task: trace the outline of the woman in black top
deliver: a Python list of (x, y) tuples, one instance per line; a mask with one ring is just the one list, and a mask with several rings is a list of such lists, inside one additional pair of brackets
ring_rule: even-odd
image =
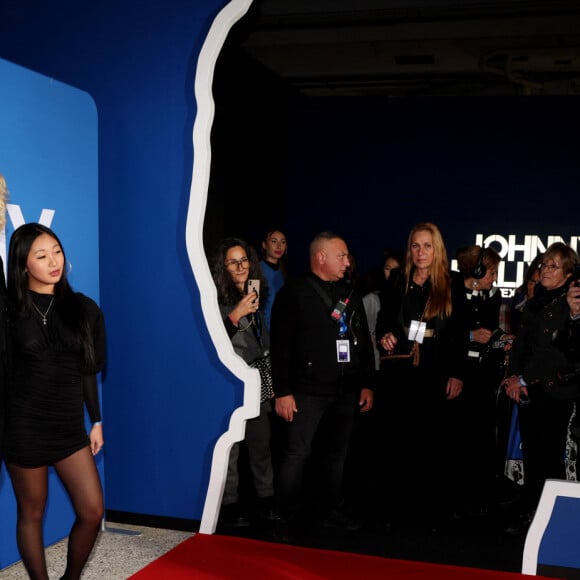
[(377, 341), (383, 356), (382, 364), (385, 418), (381, 423), (386, 427), (383, 435), (385, 476), (388, 480), (384, 493), (393, 496), (386, 499), (394, 511), (400, 510), (403, 517), (414, 511), (417, 516), (426, 517), (430, 526), (450, 509), (453, 471), (458, 439), (463, 436), (454, 429), (456, 414), (454, 400), (462, 393), (466, 346), (466, 332), (460, 319), (462, 296), (453, 295), (446, 250), (439, 229), (432, 223), (421, 223), (413, 228), (410, 235), (403, 269), (391, 275), (392, 282), (383, 292), (376, 330)]
[[(52, 465), (68, 492), (77, 517), (69, 535), (67, 564), (63, 579), (79, 579), (97, 536), (104, 510), (101, 484), (93, 456), (104, 446), (96, 376), (103, 366), (105, 355), (105, 338), (103, 316), (97, 305), (89, 298), (72, 290), (66, 279), (65, 256), (60, 241), (50, 229), (40, 224), (30, 223), (17, 228), (10, 241), (8, 264), (8, 291), (13, 311), (10, 324), (12, 375), (7, 404), (4, 455), (18, 504), (17, 541), (21, 557), (30, 577), (36, 579), (48, 579), (44, 552), (42, 526), (48, 491), (48, 466)], [(88, 437), (85, 429), (83, 404), (87, 409), (93, 425)]]
[(546, 479), (566, 479), (565, 461), (570, 419), (573, 411), (573, 403), (580, 401), (580, 386), (576, 381), (560, 383), (557, 379), (558, 373), (567, 369), (571, 363), (568, 352), (568, 335), (571, 325), (578, 325), (578, 306), (574, 296), (575, 284), (569, 292), (570, 282), (578, 256), (573, 249), (561, 242), (556, 242), (546, 249), (540, 267), (540, 282), (527, 305), (510, 354), (509, 376), (503, 383), (508, 396), (520, 405), (519, 413), (524, 469), (524, 493), (520, 525), (514, 524), (507, 531), (522, 531), (530, 522), (531, 513), (536, 509)]
[(467, 513), (482, 514), (487, 511), (502, 480), (507, 441), (505, 434), (508, 428), (511, 408), (505, 405), (506, 399), (498, 397), (505, 357), (503, 345), (514, 337), (503, 333), (500, 327), (501, 292), (494, 286), (502, 257), (491, 247), (470, 246), (457, 251), (457, 263), (461, 275), (454, 278), (463, 293), (464, 301), (463, 321), (469, 332), (469, 341), (460, 416), (462, 428), (460, 463), (462, 472), (467, 475), (465, 484), (459, 487), (457, 509), (466, 509)]

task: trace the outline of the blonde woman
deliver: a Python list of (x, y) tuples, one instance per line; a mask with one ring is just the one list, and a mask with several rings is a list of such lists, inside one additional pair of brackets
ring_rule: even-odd
[(401, 515), (408, 511), (427, 517), (427, 524), (432, 525), (451, 508), (451, 498), (448, 493), (455, 452), (455, 440), (460, 434), (454, 433), (455, 409), (454, 400), (462, 393), (467, 333), (461, 323), (462, 296), (453, 294), (446, 249), (440, 232), (436, 225), (425, 221), (415, 226), (409, 234), (404, 267), (383, 292), (376, 331), (377, 341), (382, 354), (382, 368), (385, 396), (383, 408), (385, 432), (382, 437), (386, 463), (397, 473), (396, 482), (387, 493), (394, 500), (387, 503), (402, 509)]

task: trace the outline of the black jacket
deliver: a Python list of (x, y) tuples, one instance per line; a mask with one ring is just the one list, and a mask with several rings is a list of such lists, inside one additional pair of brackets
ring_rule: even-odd
[[(472, 367), (472, 363), (481, 363), (494, 365), (500, 365), (504, 359), (504, 349), (492, 349), (492, 343), (482, 344), (469, 340), (469, 332), (475, 330), (483, 328), (494, 332), (500, 330), (500, 311), (502, 303), (501, 292), (496, 288), (480, 291), (470, 291), (464, 286), (464, 277), (456, 272), (452, 272), (453, 295), (460, 295), (462, 299), (462, 312), (460, 318), (467, 334), (468, 346), (468, 367)], [(473, 372), (473, 367), (469, 370)]]
[(238, 326), (234, 325), (229, 318), (228, 315), (232, 310), (234, 306), (219, 304), (220, 310), (226, 329), (235, 351), (247, 364), (251, 364), (257, 359), (262, 357), (268, 353), (269, 347), (269, 334), (265, 322), (264, 314), (259, 310), (253, 317), (247, 316), (243, 317), (239, 322)]
[[(281, 397), (299, 391), (307, 394), (328, 396), (364, 387), (371, 388), (374, 360), (369, 331), (361, 298), (346, 282), (325, 282), (310, 272), (303, 277), (289, 282), (278, 292), (273, 304), (270, 333), (272, 366), (276, 396)], [(350, 363), (337, 362), (337, 341), (340, 337), (340, 325), (331, 318), (331, 312), (339, 299), (345, 299), (351, 294), (345, 311), (348, 324), (347, 338), (350, 342)]]
[(580, 385), (573, 382), (565, 385), (559, 384), (556, 379), (559, 373), (569, 368), (575, 361), (571, 360), (570, 353), (576, 348), (578, 340), (578, 323), (570, 321), (569, 308), (566, 300), (567, 284), (560, 288), (548, 291), (538, 284), (534, 297), (528, 302), (510, 354), (509, 374), (522, 376), (532, 390), (538, 387), (544, 389), (550, 397), (561, 399), (576, 399), (580, 397)]
[[(465, 374), (468, 334), (468, 330), (463, 320), (464, 310), (464, 300), (462, 288), (452, 284), (452, 313), (449, 318), (437, 317), (425, 321), (429, 330), (433, 332), (433, 337), (425, 338), (420, 347), (421, 352), (419, 366), (423, 368), (427, 367), (439, 376), (446, 378), (454, 377), (463, 380)], [(410, 351), (413, 343), (408, 340), (408, 328), (411, 320), (421, 318), (430, 289), (429, 279), (422, 288), (416, 287), (407, 290), (405, 274), (401, 269), (392, 273), (388, 284), (381, 293), (381, 310), (378, 316), (376, 331), (377, 343), (387, 332), (392, 332), (398, 340), (395, 354), (405, 354)]]

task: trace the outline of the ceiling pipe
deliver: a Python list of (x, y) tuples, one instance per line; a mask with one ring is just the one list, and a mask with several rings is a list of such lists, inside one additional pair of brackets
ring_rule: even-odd
[[(494, 51), (486, 55), (482, 55), (479, 65), (482, 72), (503, 76), (512, 83), (524, 86), (525, 88), (539, 91), (543, 91), (544, 87), (544, 83), (535, 82), (517, 75), (513, 71), (512, 65), (513, 59), (513, 55), (508, 51), (503, 52), (499, 51)], [(506, 60), (503, 69), (489, 64), (488, 60), (498, 56), (504, 56)]]

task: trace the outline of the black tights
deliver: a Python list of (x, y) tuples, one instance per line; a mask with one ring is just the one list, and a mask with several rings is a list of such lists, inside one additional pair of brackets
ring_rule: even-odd
[[(70, 580), (79, 579), (83, 568), (91, 552), (98, 534), (104, 511), (102, 488), (94, 460), (88, 446), (54, 464), (58, 476), (67, 490), (75, 512), (76, 518), (69, 535), (68, 545), (67, 564), (63, 579)], [(20, 555), (31, 580), (48, 580), (43, 537), (43, 519), (46, 505), (48, 489), (48, 467), (26, 468), (9, 463), (8, 467), (17, 502), (17, 543)]]

